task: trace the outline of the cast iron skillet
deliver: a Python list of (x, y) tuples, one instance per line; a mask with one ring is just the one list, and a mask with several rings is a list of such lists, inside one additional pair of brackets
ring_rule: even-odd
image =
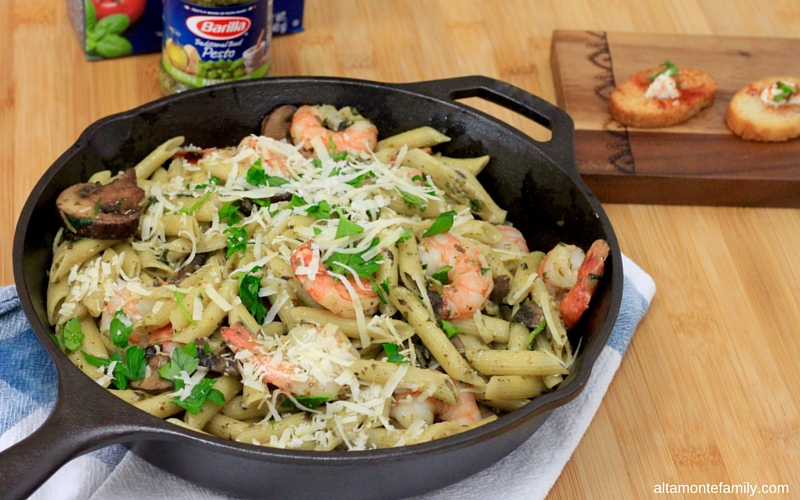
[[(5, 499), (26, 497), (71, 458), (116, 443), (125, 443), (133, 452), (156, 466), (202, 486), (244, 497), (295, 498), (321, 494), (329, 498), (402, 498), (446, 486), (488, 467), (518, 447), (543, 423), (552, 410), (577, 396), (588, 380), (592, 366), (609, 337), (620, 306), (623, 285), (621, 257), (616, 237), (602, 208), (578, 175), (574, 162), (572, 120), (563, 111), (533, 95), (497, 80), (477, 76), (399, 85), (333, 78), (281, 78), (223, 85), (178, 94), (96, 122), (46, 171), (26, 202), (16, 230), (13, 253), (15, 281), (25, 313), (56, 364), (59, 379), (58, 399), (50, 418), (33, 435), (0, 455), (0, 491)], [(483, 427), (442, 440), (398, 449), (324, 453), (270, 449), (204, 436), (157, 419), (116, 398), (80, 372), (53, 344), (45, 310), (47, 274), (51, 259), (51, 246), (58, 224), (54, 205), (58, 192), (102, 169), (118, 170), (131, 166), (168, 138), (184, 134), (187, 143), (205, 147), (234, 145), (244, 135), (257, 132), (262, 118), (280, 104), (323, 103), (354, 106), (377, 125), (383, 137), (427, 124), (454, 138), (438, 149), (454, 158), (490, 154), (493, 160), (479, 178), (499, 205), (509, 210), (508, 219), (521, 229), (532, 249), (549, 249), (561, 240), (587, 248), (597, 238), (607, 239), (612, 251), (589, 311), (570, 334), (574, 345), (583, 337), (575, 368), (561, 388)], [(477, 96), (519, 113), (552, 130), (552, 141), (539, 142), (495, 119), (454, 100)]]

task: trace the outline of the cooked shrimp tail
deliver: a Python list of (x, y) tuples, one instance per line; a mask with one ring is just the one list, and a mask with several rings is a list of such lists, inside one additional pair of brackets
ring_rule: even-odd
[(578, 270), (576, 284), (566, 295), (559, 306), (559, 310), (566, 327), (570, 328), (574, 326), (588, 307), (593, 294), (604, 271), (604, 264), (610, 252), (610, 248), (607, 242), (603, 240), (596, 240), (591, 246)]

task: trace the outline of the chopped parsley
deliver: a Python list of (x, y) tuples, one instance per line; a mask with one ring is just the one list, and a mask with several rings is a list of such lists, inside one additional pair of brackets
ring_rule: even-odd
[(427, 207), (423, 199), (414, 195), (412, 195), (402, 190), (397, 189), (403, 200), (409, 205), (416, 206), (420, 206), (423, 210)]
[(314, 159), (312, 159), (311, 162), (314, 167), (318, 169), (321, 169), (322, 167), (322, 163), (320, 159), (316, 158)]
[(300, 196), (293, 194), (290, 202), (290, 206), (293, 207), (301, 207), (307, 205), (308, 203), (305, 199)]
[(398, 240), (399, 243), (403, 243), (409, 239), (413, 236), (413, 231), (409, 228), (403, 228), (403, 233)]
[(344, 217), (340, 209), (337, 209), (337, 213), (339, 214), (339, 220), (335, 237), (335, 239), (343, 238), (363, 233), (364, 228), (357, 224), (350, 221)]
[[(197, 369), (200, 362), (197, 356), (197, 347), (194, 341), (173, 351), (171, 359), (158, 373), (162, 378), (173, 381), (176, 391), (180, 391), (186, 386), (181, 376), (184, 372), (190, 377)], [(199, 412), (206, 401), (210, 401), (220, 406), (225, 406), (224, 396), (219, 390), (213, 389), (215, 379), (204, 378), (192, 388), (190, 395), (182, 400), (178, 397), (173, 398), (172, 403), (184, 409), (190, 413), (195, 414)]]
[(176, 290), (173, 294), (174, 298), (175, 298), (177, 303), (180, 310), (192, 326), (196, 326), (197, 322), (192, 318), (192, 316), (187, 309), (183, 301), (185, 297), (182, 293)]
[(262, 323), (267, 312), (267, 308), (262, 304), (258, 293), (261, 287), (260, 280), (254, 273), (261, 269), (261, 266), (253, 268), (249, 273), (244, 275), (241, 281), (239, 289), (239, 296), (243, 304), (260, 325)]
[(345, 151), (340, 151), (342, 152), (337, 152), (330, 154), (331, 159), (335, 161), (343, 161), (347, 159), (349, 154)]
[(441, 284), (446, 285), (450, 283), (448, 274), (453, 268), (453, 266), (444, 266), (438, 270), (434, 274), (433, 272), (432, 278), (440, 282)]
[(329, 204), (326, 200), (322, 200), (319, 204), (309, 206), (306, 209), (307, 214), (312, 216), (318, 219), (330, 219), (330, 208)]
[(239, 214), (239, 207), (233, 204), (233, 202), (227, 202), (219, 209), (219, 213), (220, 221), (225, 221), (229, 226), (237, 223), (242, 220), (243, 217)]
[(437, 234), (448, 232), (453, 227), (454, 218), (457, 214), (457, 212), (453, 210), (439, 214), (434, 222), (429, 229), (424, 232), (422, 236), (425, 237), (433, 236)]
[(678, 67), (675, 64), (668, 60), (666, 60), (661, 66), (663, 69), (654, 73), (649, 76), (649, 80), (653, 80), (660, 75), (665, 73), (669, 76), (676, 78), (678, 77), (679, 71)]
[(213, 191), (207, 191), (196, 203), (189, 208), (184, 208), (180, 209), (177, 213), (182, 214), (192, 214), (204, 203), (208, 200)]
[(788, 101), (793, 93), (798, 91), (798, 89), (780, 80), (776, 82), (776, 85), (780, 91), (773, 96), (773, 101), (776, 102)]
[[(146, 365), (144, 357), (144, 350), (136, 346), (133, 346), (124, 351), (124, 361), (120, 351), (117, 351), (107, 359), (94, 356), (82, 351), (81, 352), (88, 364), (98, 367), (103, 367), (106, 371), (106, 375), (113, 377), (113, 382), (117, 389), (122, 390), (126, 389), (129, 381), (134, 380), (140, 380), (145, 377), (146, 369)], [(108, 370), (115, 361), (113, 373), (109, 374)]]
[(122, 348), (127, 347), (129, 337), (132, 331), (133, 322), (121, 309), (116, 311), (114, 317), (111, 321), (110, 326), (110, 339), (115, 346)]
[(391, 363), (401, 364), (407, 362), (406, 358), (401, 354), (399, 352), (399, 347), (397, 344), (387, 343), (381, 344), (387, 356), (387, 361)]
[(357, 188), (363, 182), (366, 177), (368, 173), (364, 172), (353, 179), (348, 181), (345, 181), (345, 184), (347, 184)]
[(530, 332), (529, 336), (526, 338), (525, 343), (526, 347), (531, 348), (533, 342), (538, 334), (542, 332), (546, 325), (546, 319), (542, 318), (540, 322), (534, 330)]
[(78, 351), (82, 346), (84, 335), (82, 332), (81, 323), (78, 318), (72, 318), (62, 326), (61, 332), (62, 334), (62, 340), (64, 347), (70, 351)]
[[(311, 409), (315, 409), (324, 403), (337, 397), (336, 393), (330, 395), (308, 396), (293, 396), (297, 402), (297, 403), (306, 408)], [(301, 409), (292, 400), (287, 398), (281, 405), (284, 408), (290, 408)]]
[(442, 330), (444, 331), (448, 338), (452, 338), (452, 337), (457, 334), (461, 332), (456, 326), (449, 322), (445, 320), (440, 320)]
[(373, 289), (378, 296), (382, 304), (387, 304), (387, 300), (386, 296), (390, 293), (389, 286), (391, 282), (389, 278), (386, 278), (383, 282), (379, 283), (371, 280), (371, 285)]
[(483, 268), (483, 267), (480, 269), (481, 275), (485, 275), (486, 273), (491, 271), (491, 268)]
[(248, 236), (246, 231), (244, 228), (236, 227), (230, 227), (225, 230), (225, 233), (229, 233), (230, 235), (227, 240), (227, 249), (226, 258), (229, 258), (237, 252), (245, 253), (248, 240)]
[(266, 185), (270, 187), (279, 187), (288, 183), (289, 181), (284, 178), (276, 176), (271, 176), (266, 173), (263, 167), (262, 159), (260, 158), (250, 166), (247, 172), (246, 179), (248, 183), (254, 186), (262, 186)]

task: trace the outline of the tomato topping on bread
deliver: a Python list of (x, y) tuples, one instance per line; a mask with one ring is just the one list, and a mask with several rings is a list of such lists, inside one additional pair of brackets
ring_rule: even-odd
[(753, 82), (736, 93), (730, 103), (726, 115), (726, 124), (731, 131), (744, 139), (757, 141), (778, 142), (800, 137), (800, 79), (788, 77), (770, 77)]
[(623, 125), (642, 128), (657, 128), (666, 127), (682, 123), (713, 104), (718, 86), (711, 76), (695, 68), (678, 68), (667, 60), (662, 66), (642, 71), (635, 74), (615, 89), (610, 96), (609, 109), (612, 117)]

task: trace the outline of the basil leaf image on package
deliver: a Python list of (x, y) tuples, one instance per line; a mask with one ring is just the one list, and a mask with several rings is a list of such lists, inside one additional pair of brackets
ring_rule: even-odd
[(162, 91), (166, 94), (223, 82), (264, 77), (270, 73), (269, 52), (271, 37), (271, 0), (164, 0), (164, 33), (160, 73)]

